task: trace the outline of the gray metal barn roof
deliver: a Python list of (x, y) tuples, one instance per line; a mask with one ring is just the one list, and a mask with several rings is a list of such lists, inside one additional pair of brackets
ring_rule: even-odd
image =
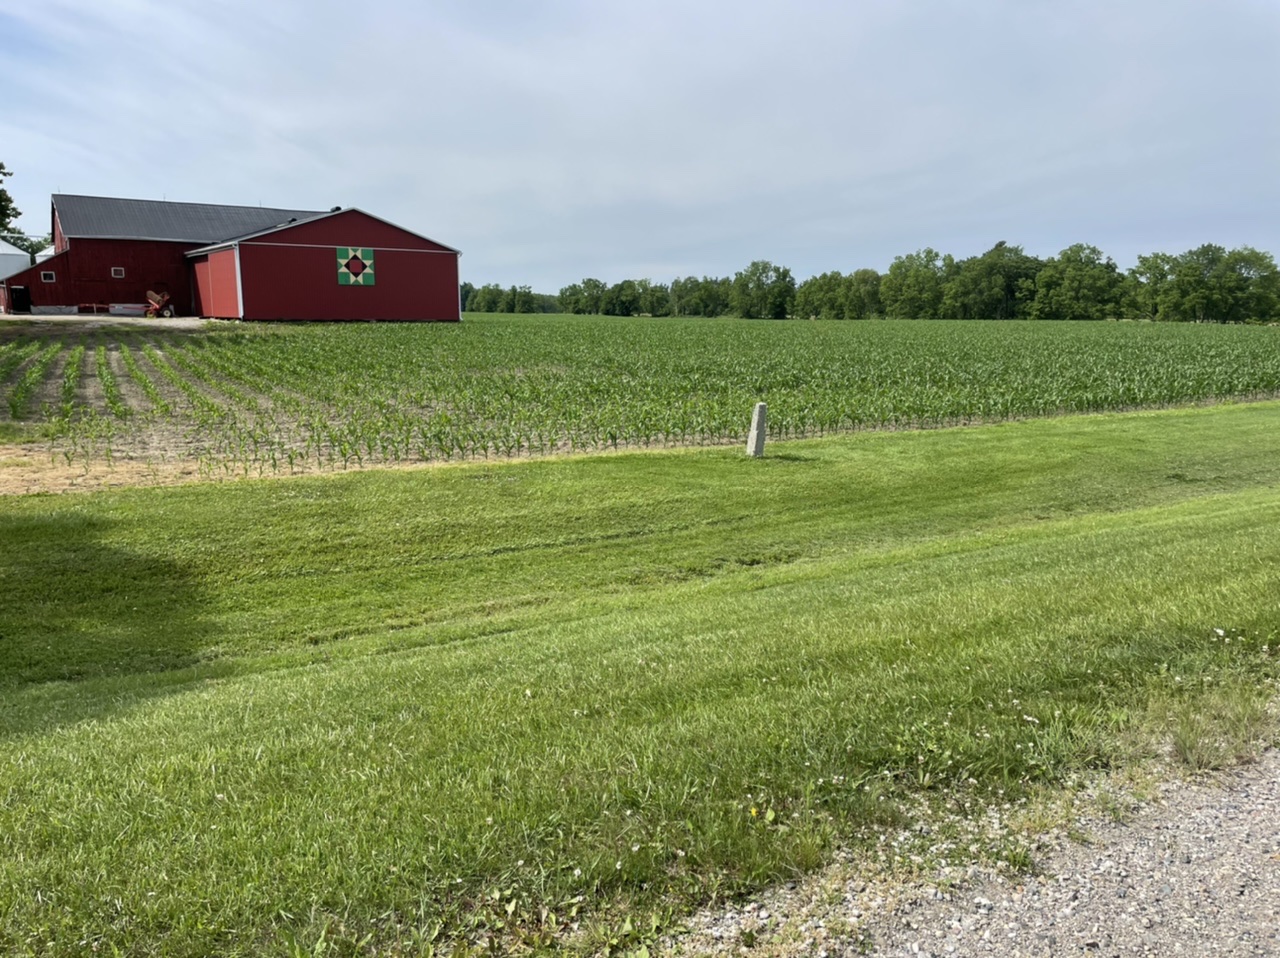
[(69, 238), (110, 238), (176, 241), (208, 244), (273, 228), (294, 220), (300, 221), (326, 215), (328, 211), (312, 211), (129, 199), (61, 194), (55, 194), (52, 198), (64, 235)]

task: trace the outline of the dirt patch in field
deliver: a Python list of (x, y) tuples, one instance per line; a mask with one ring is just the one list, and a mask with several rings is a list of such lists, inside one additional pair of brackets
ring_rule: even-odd
[(51, 453), (46, 444), (0, 445), (0, 496), (50, 493), (136, 486), (169, 485), (198, 480), (202, 477), (197, 463), (176, 461), (166, 462), (119, 459), (109, 463), (104, 460), (66, 462), (66, 457), (59, 453)]
[(134, 330), (138, 328), (155, 331), (194, 331), (232, 326), (230, 322), (187, 317), (161, 318), (151, 319), (140, 317), (111, 316), (99, 314), (78, 316), (73, 315), (61, 316), (17, 317), (10, 315), (0, 317), (0, 343), (19, 337), (30, 338), (65, 337), (68, 333), (87, 334), (124, 329)]

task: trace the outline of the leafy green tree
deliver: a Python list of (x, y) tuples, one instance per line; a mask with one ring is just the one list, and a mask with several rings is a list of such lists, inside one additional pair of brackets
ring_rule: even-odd
[(469, 307), (470, 311), (491, 313), (501, 311), (505, 292), (497, 283), (492, 284), (486, 284), (474, 290), (469, 299)]
[(0, 162), (0, 234), (17, 233), (12, 223), (22, 214), (16, 207), (12, 198), (4, 186), (4, 180), (13, 175), (11, 171), (6, 170), (4, 163)]
[(1035, 278), (1043, 264), (1038, 258), (1025, 254), (1022, 248), (1000, 241), (985, 253), (959, 262), (954, 274), (945, 279), (940, 315), (946, 318), (1003, 320), (1020, 318), (1026, 314), (1027, 307), (1035, 293)]
[(561, 312), (558, 296), (552, 294), (534, 293), (533, 296), (535, 313), (550, 314)]
[(828, 272), (808, 279), (799, 284), (796, 290), (793, 313), (797, 317), (811, 319), (844, 319), (846, 315), (846, 303), (847, 297), (846, 278), (840, 272)]
[(583, 292), (581, 284), (574, 283), (561, 288), (558, 295), (559, 310), (566, 313), (579, 314), (583, 312), (582, 303)]
[(1239, 321), (1248, 322), (1272, 322), (1280, 320), (1280, 272), (1272, 254), (1245, 246), (1231, 251), (1227, 257), (1225, 267), (1245, 282), (1245, 290), (1238, 303), (1237, 310)]
[(581, 284), (582, 288), (582, 312), (586, 314), (599, 314), (603, 312), (604, 298), (608, 288), (603, 281), (593, 278), (584, 278)]
[(949, 256), (946, 261), (937, 251), (929, 247), (895, 258), (881, 282), (880, 293), (886, 315), (892, 318), (917, 319), (937, 319), (942, 304), (944, 279), (948, 267), (952, 262)]
[(789, 268), (779, 267), (765, 260), (752, 262), (746, 269), (736, 273), (732, 283), (732, 305), (736, 312), (744, 318), (758, 318), (781, 319), (786, 318), (793, 303), (796, 291), (796, 285)]
[(666, 316), (671, 314), (671, 294), (669, 286), (663, 283), (654, 283), (646, 279), (637, 282), (640, 292), (639, 312), (643, 315), (656, 316)]
[(467, 311), (469, 307), (468, 305), (472, 295), (475, 291), (475, 286), (469, 282), (463, 282), (460, 286), (460, 301), (462, 311)]
[(526, 285), (517, 286), (513, 285), (503, 294), (500, 312), (523, 314), (531, 314), (537, 312), (535, 296), (530, 286)]
[(1127, 276), (1128, 312), (1135, 317), (1171, 321), (1233, 323), (1244, 322), (1268, 322), (1280, 319), (1280, 273), (1271, 254), (1246, 247), (1229, 251), (1215, 244), (1206, 244), (1179, 255), (1156, 253), (1138, 257), (1138, 263)]
[(1213, 244), (1206, 244), (1179, 256), (1168, 287), (1167, 306), (1170, 317), (1184, 321), (1229, 323), (1270, 320), (1275, 315), (1276, 267), (1271, 256), (1248, 247), (1230, 251)]
[(560, 311), (576, 314), (597, 314), (601, 312), (603, 298), (607, 288), (601, 280), (586, 278), (580, 283), (572, 284), (561, 289), (558, 299)]
[(1047, 260), (1035, 278), (1035, 294), (1029, 309), (1030, 318), (1041, 320), (1101, 320), (1119, 316), (1124, 295), (1124, 278), (1114, 262), (1096, 247), (1085, 244), (1075, 244), (1061, 251), (1057, 257)]
[(626, 279), (608, 288), (603, 298), (601, 311), (606, 315), (615, 316), (634, 316), (640, 311), (641, 291), (635, 280)]
[(1126, 275), (1126, 314), (1134, 318), (1155, 320), (1172, 318), (1166, 313), (1170, 297), (1171, 282), (1177, 265), (1177, 256), (1159, 252), (1138, 256), (1137, 263)]
[(881, 299), (881, 288), (882, 278), (878, 271), (868, 268), (862, 268), (855, 271), (846, 278), (845, 285), (845, 317), (849, 319), (866, 319), (884, 314)]
[(731, 310), (731, 282), (728, 278), (696, 277), (691, 276), (674, 280), (670, 286), (672, 315), (713, 317), (723, 315)]
[(1227, 254), (1225, 248), (1212, 244), (1206, 244), (1178, 256), (1168, 289), (1167, 304), (1170, 317), (1182, 321), (1205, 322), (1225, 322), (1232, 309), (1233, 301), (1239, 291), (1233, 277), (1224, 267)]

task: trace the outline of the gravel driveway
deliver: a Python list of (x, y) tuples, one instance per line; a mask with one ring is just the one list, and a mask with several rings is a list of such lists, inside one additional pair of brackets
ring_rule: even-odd
[(1122, 815), (1108, 815), (1094, 802), (1069, 828), (1053, 831), (1037, 853), (1034, 877), (1003, 877), (999, 872), (970, 869), (958, 884), (896, 883), (888, 879), (817, 880), (774, 891), (743, 907), (698, 916), (686, 934), (665, 943), (667, 953), (687, 955), (783, 955), (968, 956), (1151, 955), (1280, 956), (1280, 751), (1265, 752), (1258, 762), (1197, 781), (1167, 781), (1152, 788), (1150, 797)]

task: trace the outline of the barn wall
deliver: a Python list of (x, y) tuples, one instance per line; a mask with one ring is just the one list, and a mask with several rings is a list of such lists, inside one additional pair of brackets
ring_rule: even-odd
[(191, 263), (194, 285), (194, 311), (198, 316), (229, 319), (240, 317), (240, 310), (234, 249), (227, 249), (193, 258)]
[(457, 253), (444, 246), (356, 210), (348, 210), (330, 216), (271, 233), (251, 242), (256, 243), (283, 243), (293, 245), (306, 245), (351, 246), (373, 248), (431, 250), (450, 255)]
[[(327, 240), (310, 245), (281, 245), (283, 234), (294, 237), (295, 229), (271, 235), (272, 244), (251, 241), (240, 244), (240, 260), (245, 319), (270, 320), (354, 320), (455, 321), (460, 319), (458, 296), (458, 254), (421, 249), (389, 248), (371, 243), (373, 230), (335, 229), (327, 235), (308, 230), (308, 240)], [(338, 285), (336, 249), (348, 245), (372, 248), (375, 252), (375, 283), (371, 286), (342, 286)], [(396, 230), (395, 242), (404, 243), (403, 231)]]
[(59, 217), (55, 208), (53, 211), (52, 222), (53, 245), (55, 253), (60, 253), (65, 251), (68, 247), (68, 243), (62, 229)]
[[(73, 278), (74, 268), (71, 259), (72, 254), (68, 251), (54, 256), (45, 261), (13, 275), (4, 280), (6, 287), (24, 287), (28, 289), (33, 307), (46, 306), (74, 306), (83, 301), (76, 298), (77, 287)], [(47, 284), (41, 280), (41, 272), (54, 272), (56, 282)]]
[[(172, 303), (180, 313), (189, 312), (193, 303), (189, 269), (183, 253), (197, 244), (159, 241), (74, 239), (69, 253), (74, 257), (74, 279), (82, 292), (79, 302), (114, 303), (145, 303), (147, 291), (169, 292)], [(122, 267), (125, 273), (124, 279), (112, 279), (112, 267)]]
[[(29, 288), (33, 306), (77, 306), (82, 304), (145, 303), (147, 290), (170, 293), (172, 303), (180, 313), (189, 312), (193, 300), (188, 268), (183, 253), (194, 244), (152, 241), (77, 239), (65, 251), (8, 279), (9, 286), (25, 285)], [(53, 283), (42, 282), (40, 273), (53, 271), (57, 280)], [(114, 279), (111, 274), (112, 267), (122, 267), (126, 273), (123, 279)]]

